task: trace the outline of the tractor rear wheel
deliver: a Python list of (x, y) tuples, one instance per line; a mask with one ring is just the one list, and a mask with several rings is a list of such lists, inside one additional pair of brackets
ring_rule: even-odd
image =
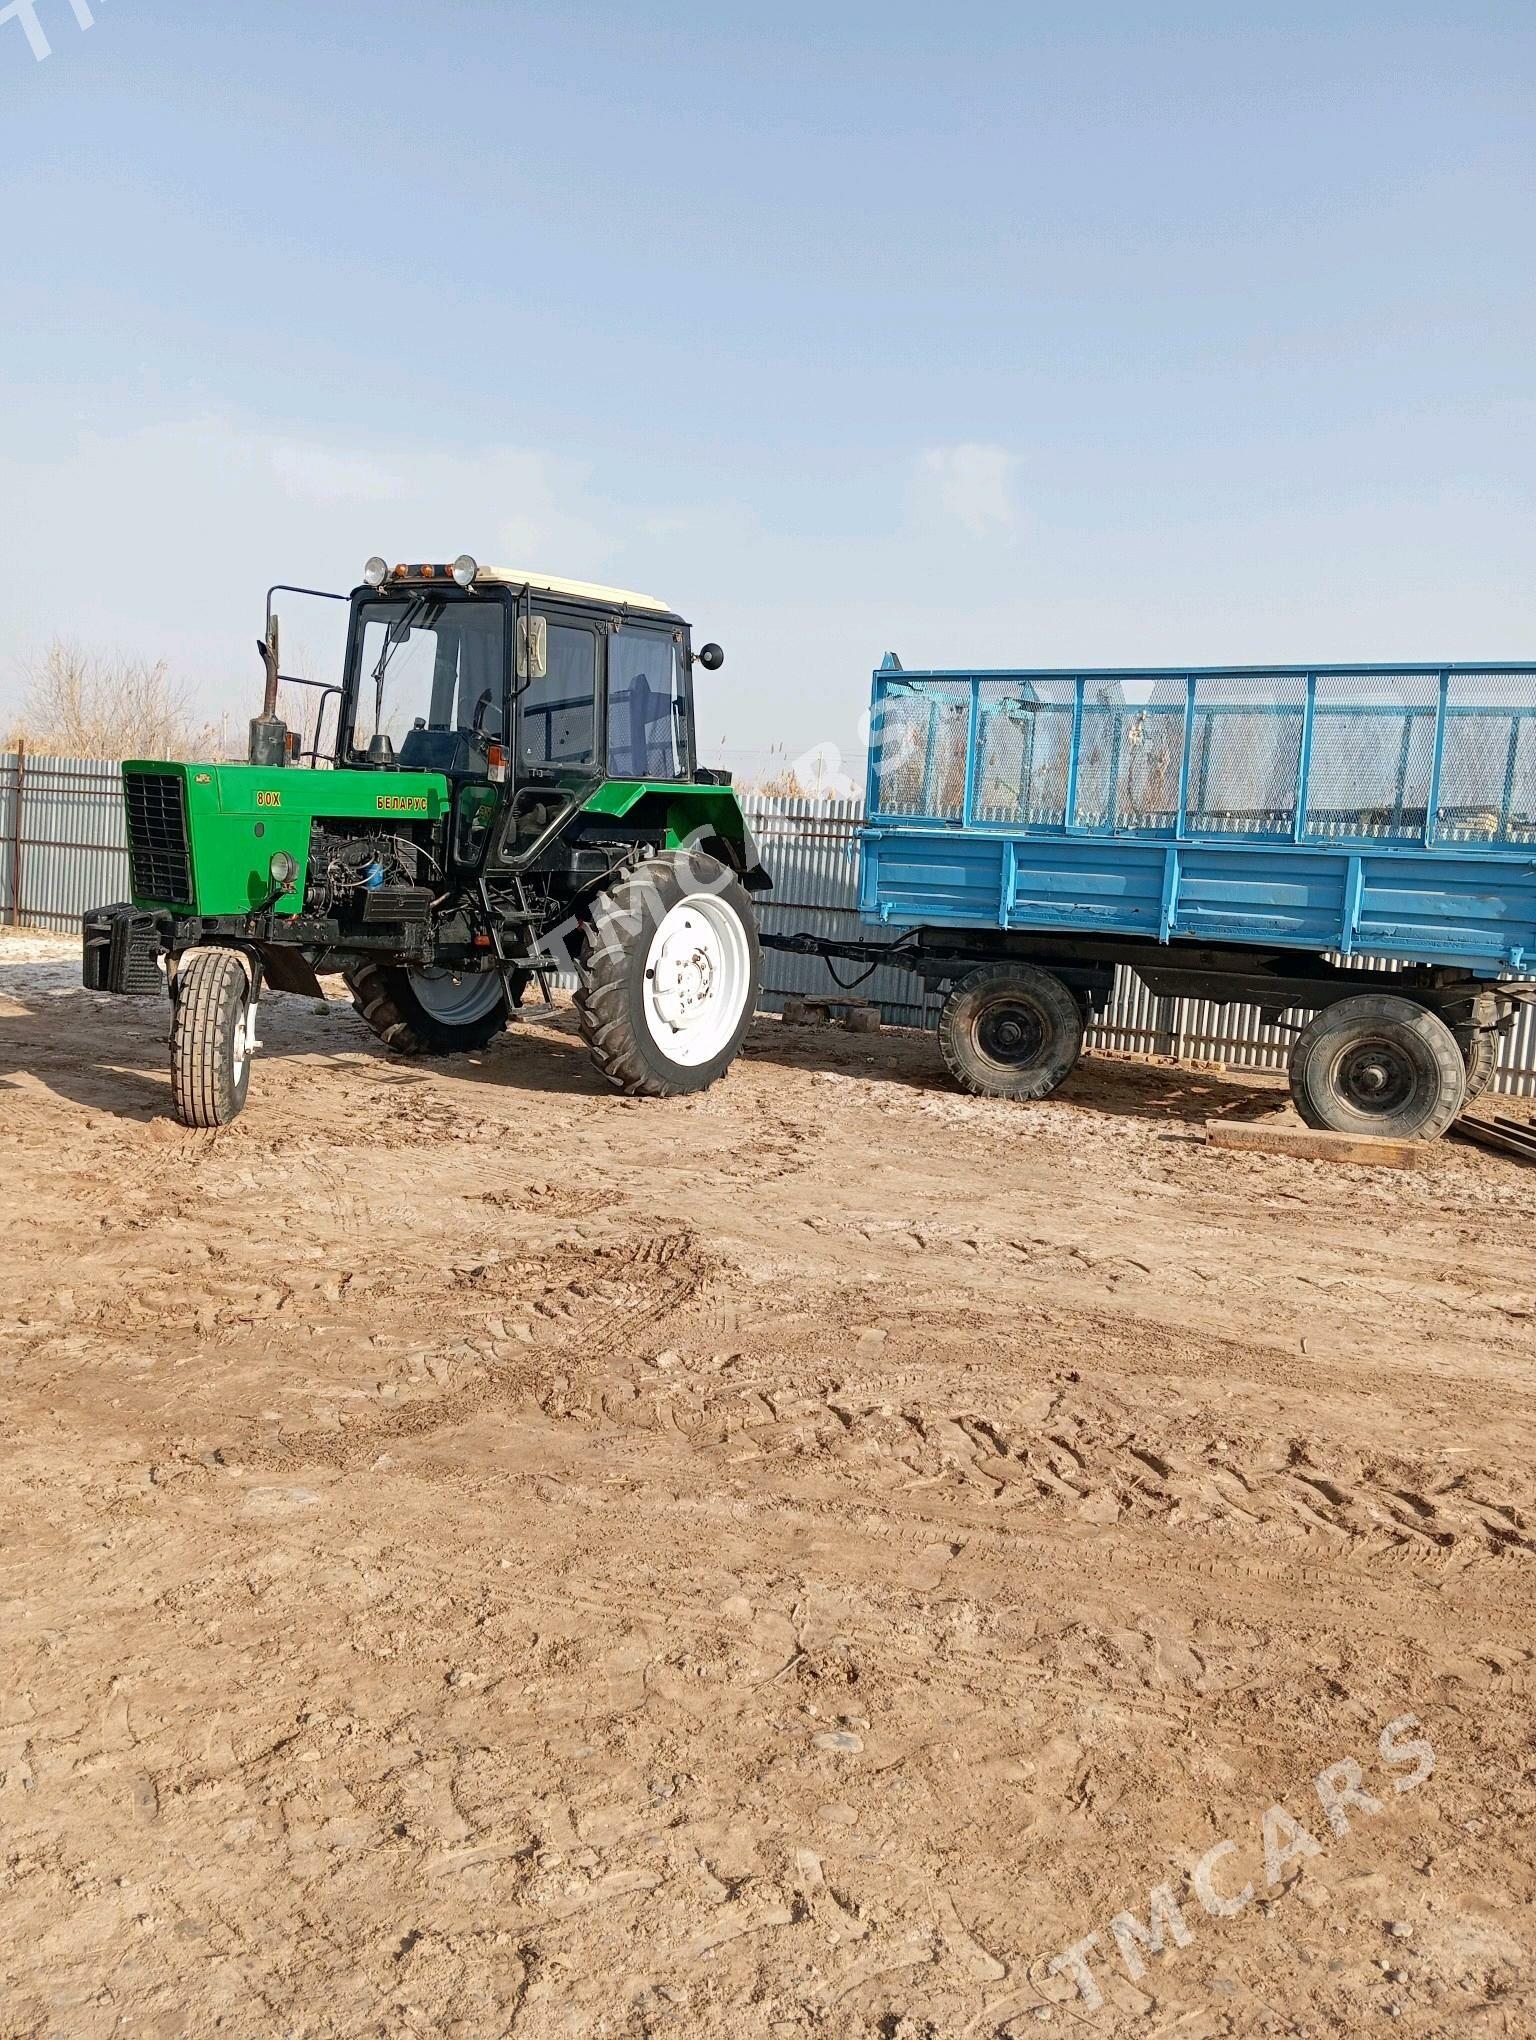
[(1024, 1101), (1040, 1100), (1052, 1094), (1070, 1075), (1081, 1055), (1085, 1029), (1083, 1011), (1070, 988), (1052, 973), (1024, 963), (983, 966), (966, 977), (950, 995), (940, 1016), (939, 1041), (946, 1063), (958, 1083), (973, 1094)]
[(173, 1106), (177, 1119), (186, 1127), (209, 1129), (227, 1125), (242, 1111), (247, 1096), (251, 1053), (251, 979), (242, 955), (230, 948), (209, 948), (190, 953), (180, 962), (174, 977), (171, 1052)]
[(496, 971), (455, 974), (449, 971), (368, 964), (346, 974), (356, 1011), (389, 1048), (402, 1055), (442, 1056), (481, 1050), (506, 1028), (510, 1010), (502, 979)]
[(596, 897), (589, 907), (576, 1006), (581, 1031), (596, 1067), (614, 1088), (633, 1097), (662, 1097), (701, 1091), (716, 1080), (735, 1058), (756, 1009), (761, 973), (760, 945), (751, 899), (730, 868), (699, 851), (662, 854), (628, 872)]
[(1372, 993), (1348, 997), (1320, 1011), (1297, 1038), (1290, 1060), (1290, 1087), (1298, 1112), (1307, 1125), (1320, 1130), (1411, 1139), (1440, 1138), (1464, 1107), (1469, 1072), (1454, 1033), (1439, 1016), (1407, 997)]

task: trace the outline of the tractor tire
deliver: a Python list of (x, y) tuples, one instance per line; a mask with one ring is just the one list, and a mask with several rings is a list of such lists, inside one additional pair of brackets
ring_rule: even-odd
[(1441, 1137), (1464, 1107), (1469, 1072), (1453, 1031), (1435, 1013), (1407, 998), (1374, 993), (1345, 998), (1319, 1012), (1296, 1040), (1290, 1060), (1290, 1087), (1298, 1112), (1308, 1126), (1324, 1131), (1428, 1140)]
[(1036, 966), (1004, 963), (980, 968), (962, 980), (946, 1001), (939, 1023), (940, 1047), (949, 1070), (961, 1087), (976, 1095), (1027, 1101), (1043, 1100), (1057, 1090), (1075, 1068), (1082, 1051), (1085, 1028), (1084, 1013), (1072, 991), (1060, 978)]
[(736, 1057), (756, 1009), (761, 977), (760, 942), (750, 897), (729, 867), (698, 851), (662, 854), (636, 867), (601, 892), (588, 907), (576, 1005), (580, 1029), (595, 1065), (613, 1088), (631, 1097), (665, 1097), (703, 1091), (721, 1075)]
[(249, 1025), (251, 981), (242, 957), (236, 950), (213, 948), (190, 953), (177, 970), (174, 983), (171, 1041), (172, 1098), (175, 1115), (184, 1127), (208, 1129), (225, 1126), (236, 1118), (246, 1103), (250, 1071)]
[[(505, 1029), (510, 1011), (504, 987), (497, 973), (465, 974), (456, 980), (450, 973), (430, 974), (399, 966), (367, 964), (345, 975), (357, 1013), (389, 1049), (404, 1056), (445, 1056), (482, 1050)], [(520, 1000), (523, 983), (516, 985)], [(440, 997), (433, 987), (443, 987)]]
[(1487, 1091), (1497, 1073), (1500, 1049), (1500, 1036), (1486, 1029), (1457, 1029), (1456, 1038), (1466, 1066), (1467, 1074), (1464, 1110), (1479, 1100)]

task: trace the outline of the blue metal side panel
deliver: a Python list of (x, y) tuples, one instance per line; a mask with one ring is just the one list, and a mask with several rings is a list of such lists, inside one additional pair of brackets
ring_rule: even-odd
[(1363, 883), (1357, 945), (1363, 952), (1412, 956), (1428, 961), (1449, 961), (1484, 969), (1528, 966), (1536, 955), (1536, 863), (1458, 856), (1443, 848), (1434, 854), (1394, 857), (1362, 857)]
[(1150, 843), (1025, 836), (1013, 839), (1013, 886), (1003, 902), (1002, 924), (1009, 928), (1076, 929), (1159, 936), (1166, 862), (1165, 846)]
[(1123, 839), (986, 834), (920, 827), (865, 832), (860, 910), (881, 926), (983, 926), (1248, 944), (1453, 963), (1490, 975), (1536, 963), (1536, 861), (1457, 856), (1444, 850), (1365, 854), (1359, 846), (1305, 847), (1265, 843), (1169, 846)]
[(1188, 845), (1182, 851), (1182, 870), (1171, 929), (1172, 937), (1213, 941), (1237, 941), (1321, 949), (1341, 948), (1346, 892), (1347, 857), (1341, 854), (1260, 846), (1240, 848)]
[(994, 835), (916, 830), (867, 832), (863, 844), (861, 912), (885, 925), (999, 925), (1005, 838)]

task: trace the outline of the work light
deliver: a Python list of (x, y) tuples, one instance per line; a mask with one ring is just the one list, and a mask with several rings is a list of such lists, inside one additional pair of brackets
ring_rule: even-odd
[(378, 588), (384, 583), (389, 571), (387, 562), (381, 557), (375, 556), (368, 561), (364, 570), (364, 581), (371, 587)]
[(464, 555), (456, 559), (452, 570), (454, 579), (461, 588), (468, 589), (473, 585), (479, 571), (477, 562), (472, 556)]

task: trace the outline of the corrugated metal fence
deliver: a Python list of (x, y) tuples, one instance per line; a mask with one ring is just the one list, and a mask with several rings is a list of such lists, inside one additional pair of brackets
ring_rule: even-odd
[[(73, 933), (87, 908), (127, 897), (129, 881), (117, 766), (100, 761), (0, 753), (0, 921)], [(744, 801), (776, 888), (761, 904), (765, 930), (858, 938), (861, 932), (857, 912), (857, 834), (863, 815), (860, 801), (816, 801), (749, 795)], [(1283, 1071), (1292, 1037), (1285, 1029), (1265, 1025), (1253, 1009), (1152, 997), (1131, 974), (1121, 971), (1110, 1005), (1090, 1039), (1093, 1045), (1126, 1052), (1228, 1064), (1247, 1069)], [(939, 1005), (908, 972), (882, 969), (857, 987), (859, 995), (877, 1000), (888, 1022), (909, 1026), (934, 1026)], [(763, 1006), (777, 1012), (787, 995), (826, 993), (835, 985), (821, 960), (768, 952)], [(1497, 1088), (1507, 1094), (1536, 1096), (1536, 1008), (1527, 1008), (1503, 1047)], [(857, 976), (857, 966), (838, 966), (845, 979)]]
[(69, 933), (78, 930), (81, 915), (93, 906), (127, 899), (129, 882), (120, 776), (115, 763), (14, 752), (0, 755), (0, 921)]

